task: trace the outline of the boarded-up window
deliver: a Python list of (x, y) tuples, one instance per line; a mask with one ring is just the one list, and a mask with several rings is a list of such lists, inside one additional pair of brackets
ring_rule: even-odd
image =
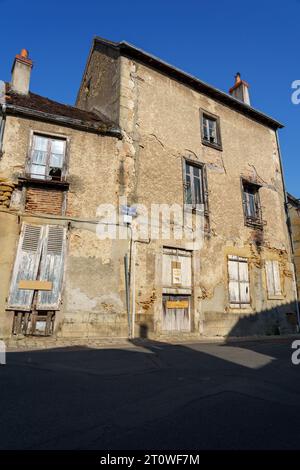
[(31, 187), (26, 190), (26, 196), (25, 211), (33, 213), (45, 213), (55, 215), (62, 215), (63, 211), (64, 203), (64, 191), (60, 189)]
[(27, 280), (33, 281), (37, 280), (50, 281), (52, 287), (50, 291), (46, 291), (38, 290), (37, 301), (36, 307), (40, 310), (55, 310), (59, 308), (60, 295), (62, 283), (66, 232), (65, 228), (61, 226), (39, 226), (24, 224), (21, 233), (13, 273), (8, 301), (8, 308), (27, 311), (33, 309), (34, 293), (35, 291), (31, 289), (20, 289), (20, 281)]
[(165, 331), (173, 332), (186, 331), (190, 331), (190, 297), (182, 296), (173, 296), (163, 295), (163, 307), (162, 330)]
[(249, 307), (250, 303), (250, 287), (249, 283), (248, 262), (247, 258), (243, 258), (238, 256), (229, 256), (228, 261), (229, 288), (229, 298), (230, 306), (234, 308), (245, 308)]
[(265, 261), (266, 276), (267, 282), (267, 288), (269, 297), (280, 296), (282, 295), (282, 293), (280, 277), (279, 262), (275, 260), (269, 260)]
[[(169, 288), (168, 292), (172, 293), (176, 289), (181, 288), (190, 290), (192, 285), (191, 259), (191, 252), (188, 251), (165, 247), (163, 253), (163, 271), (162, 275), (164, 288)], [(164, 292), (166, 293), (166, 289)]]

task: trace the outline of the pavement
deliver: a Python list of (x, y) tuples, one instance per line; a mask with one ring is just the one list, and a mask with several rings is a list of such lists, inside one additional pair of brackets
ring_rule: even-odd
[(22, 449), (31, 450), (45, 449), (122, 450), (186, 450), (223, 449), (300, 449), (300, 366), (291, 364), (292, 338), (278, 338), (260, 341), (255, 340), (214, 343), (195, 342), (180, 344), (169, 344), (157, 341), (137, 340), (130, 343), (97, 348), (78, 346), (40, 350), (12, 351), (7, 354), (7, 364), (0, 366), (0, 398), (2, 406), (0, 416), (0, 450)]

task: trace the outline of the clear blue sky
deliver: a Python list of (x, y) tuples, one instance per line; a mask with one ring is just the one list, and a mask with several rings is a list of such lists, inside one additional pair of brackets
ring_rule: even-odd
[(291, 103), (291, 83), (300, 78), (299, 46), (300, 42), (300, 0), (243, 0), (153, 0), (149, 1), (125, 0), (104, 1), (100, 0), (73, 1), (69, 0), (13, 0), (0, 0), (1, 16), (0, 79), (9, 80), (13, 57), (23, 48), (28, 48), (34, 63), (31, 86), (32, 91), (69, 104), (74, 102), (93, 36), (98, 35), (116, 41), (125, 40), (225, 91), (232, 85), (234, 73), (240, 71), (244, 79), (250, 83), (252, 105), (284, 123), (286, 127), (280, 133), (287, 189), (300, 199), (300, 188), (298, 182), (300, 174), (300, 155), (299, 133), (300, 107)]

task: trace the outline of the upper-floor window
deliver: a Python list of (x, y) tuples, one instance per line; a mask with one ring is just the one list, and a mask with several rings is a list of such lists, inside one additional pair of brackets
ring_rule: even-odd
[(261, 226), (262, 224), (261, 211), (259, 195), (259, 190), (260, 186), (246, 181), (242, 182), (243, 197), (243, 201), (245, 221), (246, 225), (254, 225)]
[(62, 181), (64, 176), (65, 170), (66, 143), (65, 139), (35, 134), (33, 136), (32, 146), (29, 158), (29, 170), (28, 172), (31, 178), (37, 179), (58, 181)]
[(205, 202), (205, 191), (204, 184), (205, 186), (204, 177), (204, 167), (200, 165), (194, 164), (188, 161), (185, 161), (185, 186), (186, 190), (185, 195), (185, 203), (193, 206), (194, 209), (198, 205), (203, 205)]
[(201, 115), (202, 141), (204, 144), (212, 146), (216, 148), (221, 148), (221, 140), (220, 127), (219, 118), (215, 116), (202, 112)]

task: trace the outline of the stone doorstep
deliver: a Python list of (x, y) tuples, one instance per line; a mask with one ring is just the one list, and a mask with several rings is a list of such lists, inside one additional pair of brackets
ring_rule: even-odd
[[(5, 340), (7, 351), (49, 349), (73, 347), (88, 347), (97, 349), (108, 347), (135, 347), (128, 338), (95, 338), (91, 339), (75, 338), (66, 338), (24, 337), (17, 338), (12, 338)], [(280, 342), (288, 340), (299, 339), (300, 334), (290, 334), (262, 336), (232, 337), (228, 338), (224, 336), (199, 336), (189, 334), (185, 336), (173, 335), (160, 335), (155, 338), (150, 338), (146, 339), (140, 338), (135, 338), (144, 343), (153, 341), (172, 344), (188, 344), (199, 343), (206, 344), (226, 344), (242, 342), (271, 341)]]

